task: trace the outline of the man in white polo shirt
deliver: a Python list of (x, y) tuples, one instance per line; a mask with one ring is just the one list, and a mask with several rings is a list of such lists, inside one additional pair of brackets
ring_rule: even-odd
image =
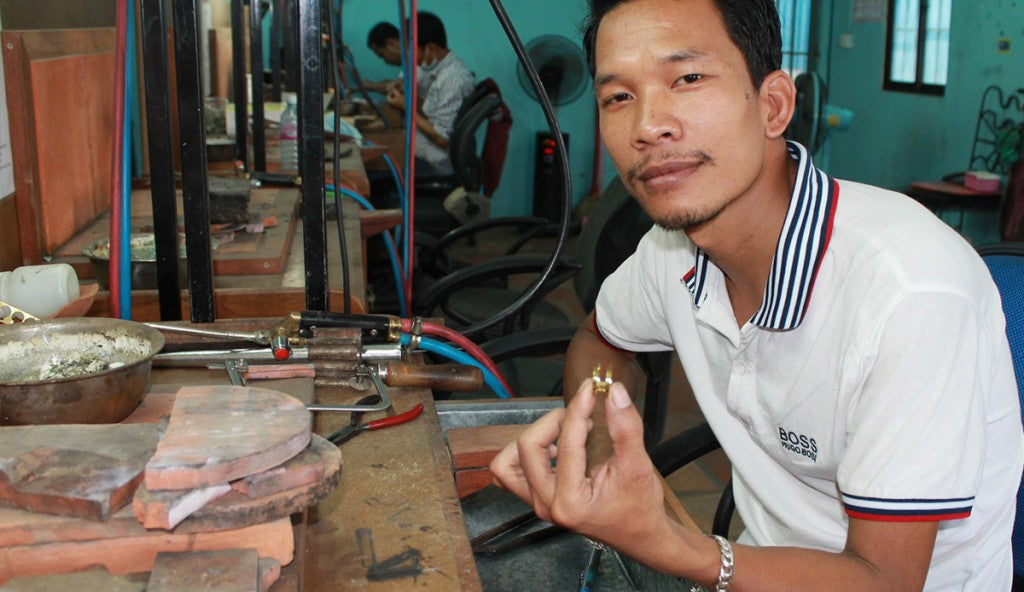
[[(1010, 536), (1024, 457), (1024, 434), (999, 296), (983, 263), (966, 242), (909, 197), (832, 177), (815, 168), (805, 148), (782, 137), (794, 110), (795, 90), (781, 63), (778, 18), (773, 0), (592, 0), (586, 43), (594, 73), (602, 136), (623, 180), (656, 224), (621, 268), (604, 282), (594, 315), (581, 327), (568, 352), (564, 384), (580, 389), (567, 395), (568, 407), (543, 417), (491, 463), (498, 483), (532, 504), (539, 515), (597, 539), (656, 569), (717, 590), (929, 590), (1009, 590), (1011, 578)], [(736, 544), (704, 536), (671, 521), (662, 510), (662, 491), (643, 446), (642, 423), (622, 383), (612, 384), (607, 399), (596, 399), (589, 376), (596, 362), (613, 368), (626, 384), (638, 383), (631, 352), (676, 349), (702, 411), (732, 463), (735, 500), (746, 529)]]

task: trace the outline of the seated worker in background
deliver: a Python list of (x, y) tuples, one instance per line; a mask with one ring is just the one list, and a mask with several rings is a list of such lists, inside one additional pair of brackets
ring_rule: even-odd
[[(1009, 591), (1012, 575), (1010, 539), (1024, 455), (1024, 435), (1000, 297), (986, 267), (971, 246), (927, 210), (902, 194), (830, 177), (814, 167), (805, 148), (782, 136), (794, 112), (797, 91), (782, 70), (778, 13), (773, 0), (592, 0), (585, 43), (594, 79), (602, 139), (627, 187), (656, 223), (632, 255), (602, 286), (595, 313), (579, 329), (566, 354), (567, 405), (535, 422), (490, 465), (498, 483), (532, 505), (538, 514), (608, 545), (649, 566), (715, 590), (761, 590)], [(643, 445), (643, 426), (626, 387), (640, 382), (631, 352), (675, 349), (703, 413), (731, 462), (736, 506), (745, 528), (737, 543), (707, 537), (670, 519), (663, 509), (662, 487)], [(611, 385), (608, 397), (595, 397), (589, 375), (598, 362), (626, 381)]]
[[(453, 168), (448, 154), (449, 140), (457, 113), (463, 101), (474, 89), (474, 76), (457, 56), (447, 46), (446, 32), (443, 23), (435, 14), (420, 11), (417, 15), (418, 39), (416, 55), (417, 67), (418, 111), (415, 150), (417, 172), (430, 176), (441, 176), (453, 174)], [(404, 112), (405, 106), (405, 97), (402, 89), (395, 87), (388, 94), (387, 101), (389, 105)]]
[[(367, 46), (388, 65), (397, 66), (402, 66), (402, 53), (400, 33), (397, 27), (387, 22), (379, 22), (369, 31), (367, 39)], [(390, 89), (401, 84), (401, 77), (393, 79), (375, 82), (371, 81), (363, 81), (366, 90), (386, 95)]]

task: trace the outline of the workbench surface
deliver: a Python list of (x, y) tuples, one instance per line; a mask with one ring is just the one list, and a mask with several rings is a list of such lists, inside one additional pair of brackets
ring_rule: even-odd
[[(467, 535), (453, 477), (452, 467), (429, 389), (391, 389), (395, 412), (403, 412), (421, 402), (426, 408), (420, 417), (409, 423), (376, 431), (364, 432), (341, 446), (343, 470), (339, 487), (312, 512), (307, 537), (305, 589), (321, 592), (348, 590), (407, 590), (413, 587), (428, 590), (482, 590)], [(317, 433), (325, 434), (348, 422), (348, 413), (318, 414)]]
[[(328, 497), (307, 512), (307, 523), (296, 528), (296, 557), (293, 565), (286, 567), (273, 591), (300, 590), (327, 592), (354, 590), (378, 591), (420, 589), (433, 591), (482, 590), (455, 486), (452, 466), (431, 392), (424, 388), (391, 388), (392, 413), (403, 412), (422, 402), (425, 411), (411, 423), (362, 433), (342, 445), (342, 471), (339, 485)], [(313, 395), (318, 404), (351, 404), (366, 393), (345, 387), (312, 389), (311, 379), (288, 379), (281, 382), (281, 390), (306, 400)], [(227, 372), (210, 370), (154, 369), (154, 383), (213, 382), (227, 381)], [(315, 412), (314, 431), (323, 437), (350, 421), (348, 412)], [(251, 381), (252, 386), (274, 389), (275, 380)], [(365, 414), (363, 422), (386, 416), (385, 412)]]

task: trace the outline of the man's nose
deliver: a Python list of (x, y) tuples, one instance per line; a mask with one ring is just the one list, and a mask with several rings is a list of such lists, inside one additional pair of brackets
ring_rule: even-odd
[(638, 98), (633, 133), (633, 141), (637, 144), (646, 145), (678, 139), (682, 134), (681, 116), (677, 102), (672, 100), (671, 96), (662, 92), (646, 93)]

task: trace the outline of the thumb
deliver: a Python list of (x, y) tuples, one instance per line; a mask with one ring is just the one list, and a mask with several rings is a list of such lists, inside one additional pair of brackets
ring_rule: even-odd
[(616, 456), (632, 457), (637, 454), (646, 455), (643, 437), (643, 422), (628, 393), (622, 383), (616, 382), (611, 385), (606, 402), (606, 410), (608, 429)]

